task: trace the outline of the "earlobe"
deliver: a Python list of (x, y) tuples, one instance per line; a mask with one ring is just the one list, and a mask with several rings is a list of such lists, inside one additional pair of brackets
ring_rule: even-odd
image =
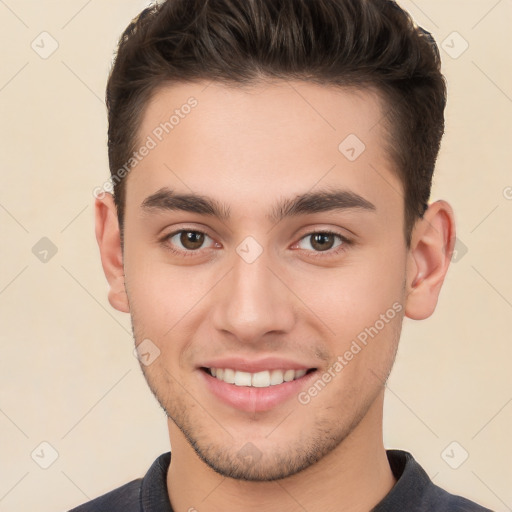
[(405, 315), (410, 318), (418, 320), (428, 318), (434, 312), (440, 291), (450, 263), (455, 243), (455, 224), (453, 210), (447, 202), (441, 200), (431, 204), (425, 213), (423, 218), (419, 220), (414, 227), (408, 259), (407, 292)]
[(129, 312), (128, 300), (125, 288), (124, 277), (123, 257), (121, 243), (119, 224), (117, 216), (117, 211), (112, 194), (107, 193), (101, 199), (97, 198), (95, 202), (95, 231), (100, 253), (102, 265), (104, 272), (110, 287), (108, 296), (110, 304), (116, 309), (122, 312)]

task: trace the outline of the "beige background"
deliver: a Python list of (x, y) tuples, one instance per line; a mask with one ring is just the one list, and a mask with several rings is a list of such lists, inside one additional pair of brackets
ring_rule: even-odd
[[(0, 227), (0, 311), (1, 319), (0, 392), (0, 511), (63, 511), (144, 474), (156, 456), (169, 449), (165, 417), (148, 390), (132, 350), (129, 318), (109, 307), (93, 230), (92, 190), (108, 177), (104, 88), (117, 38), (132, 17), (147, 4), (140, 0), (4, 0), (0, 1), (2, 64), (0, 68), (1, 152)], [(460, 243), (458, 257), (450, 269), (435, 316), (423, 322), (406, 321), (397, 361), (389, 383), (385, 408), (385, 447), (410, 450), (438, 485), (500, 511), (512, 510), (512, 385), (511, 381), (512, 259), (512, 129), (511, 34), (512, 8), (511, 0), (404, 0), (400, 3), (445, 46), (442, 56), (449, 87), (446, 132), (432, 196), (449, 200), (456, 210)], [(59, 251), (44, 263), (31, 250), (42, 237), (48, 237)], [(60, 47), (45, 60), (30, 47), (33, 40), (39, 52), (51, 49), (49, 36), (37, 36), (46, 30)], [(45, 440), (60, 454), (47, 470), (38, 464), (51, 462), (51, 449), (39, 446)], [(470, 457), (456, 470), (449, 466), (461, 461), (465, 449)], [(457, 31), (470, 46), (458, 58), (464, 44), (453, 32)]]

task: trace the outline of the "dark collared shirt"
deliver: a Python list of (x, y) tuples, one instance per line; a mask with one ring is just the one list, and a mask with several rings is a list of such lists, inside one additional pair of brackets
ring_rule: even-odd
[[(433, 483), (423, 469), (408, 452), (400, 450), (386, 450), (390, 466), (397, 481), (393, 488), (371, 512), (492, 512), (492, 511), (462, 497), (453, 495), (445, 491)], [(158, 457), (151, 466), (144, 478), (134, 480), (108, 493), (69, 511), (70, 512), (173, 512), (169, 501), (166, 480), (171, 454), (167, 452)]]

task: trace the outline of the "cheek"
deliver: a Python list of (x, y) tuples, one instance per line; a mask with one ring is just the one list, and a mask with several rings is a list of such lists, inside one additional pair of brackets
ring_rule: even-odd
[(134, 250), (130, 254), (127, 250), (125, 260), (125, 283), (132, 313), (137, 315), (138, 320), (148, 325), (151, 321), (152, 331), (161, 335), (184, 317), (205, 294), (208, 288), (206, 283), (197, 267), (191, 266), (177, 266), (168, 264), (159, 257), (153, 258), (139, 250)]
[(317, 270), (288, 276), (289, 282), (293, 283), (293, 288), (297, 295), (324, 326), (342, 345), (355, 337), (365, 328), (372, 325), (391, 308), (390, 316), (394, 317), (404, 300), (405, 257), (398, 254), (385, 256), (380, 251), (369, 251), (356, 262), (355, 258), (347, 261), (347, 265), (336, 268)]

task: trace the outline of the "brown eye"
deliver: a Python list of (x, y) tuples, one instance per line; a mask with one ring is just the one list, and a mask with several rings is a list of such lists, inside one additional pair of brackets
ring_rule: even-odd
[(315, 253), (320, 253), (327, 252), (332, 255), (343, 249), (350, 244), (350, 241), (345, 237), (339, 234), (332, 232), (324, 232), (320, 231), (310, 233), (303, 237), (297, 244), (298, 248), (307, 250), (308, 252)]
[(197, 252), (205, 246), (205, 243), (209, 238), (210, 242), (210, 247), (214, 244), (213, 240), (204, 232), (193, 230), (181, 229), (183, 230), (176, 231), (166, 236), (163, 240), (164, 245), (175, 252), (182, 254), (193, 253)]
[(311, 245), (315, 250), (322, 251), (328, 250), (332, 248), (334, 244), (335, 235), (330, 234), (326, 233), (318, 233), (310, 235)]
[(183, 231), (180, 235), (180, 241), (184, 248), (190, 250), (194, 250), (199, 248), (203, 245), (205, 236), (204, 237), (204, 233), (191, 231)]

